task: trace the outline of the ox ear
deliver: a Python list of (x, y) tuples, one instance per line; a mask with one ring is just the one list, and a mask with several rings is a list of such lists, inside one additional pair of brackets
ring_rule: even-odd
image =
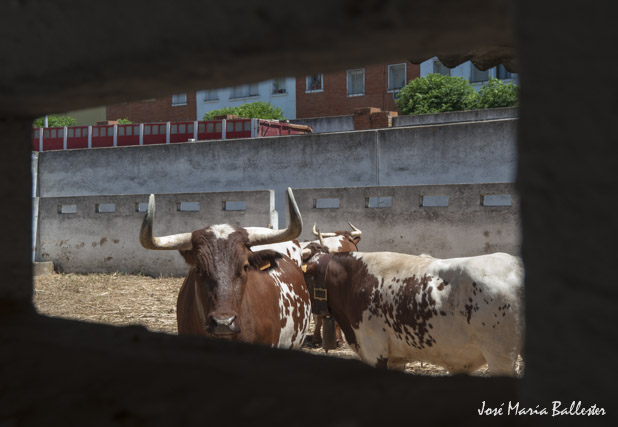
[(248, 260), (250, 265), (254, 268), (258, 270), (266, 270), (277, 266), (277, 260), (283, 257), (281, 253), (271, 250), (263, 250), (250, 254)]

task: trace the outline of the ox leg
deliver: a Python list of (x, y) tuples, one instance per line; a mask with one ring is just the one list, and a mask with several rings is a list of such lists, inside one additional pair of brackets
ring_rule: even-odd
[(516, 377), (517, 375), (516, 367), (517, 361), (517, 353), (512, 353), (501, 351), (488, 351), (482, 350), (488, 365), (488, 371), (491, 376), (509, 376)]
[(342, 333), (341, 329), (337, 323), (336, 325), (336, 333), (337, 347), (339, 348), (343, 347), (344, 339), (343, 341)]
[(313, 344), (317, 346), (320, 346), (322, 342), (321, 330), (322, 326), (322, 320), (323, 316), (319, 315), (314, 315), (314, 319), (315, 325), (313, 335)]
[(490, 375), (495, 376), (507, 376), (516, 377), (517, 373), (516, 368), (517, 358), (513, 358), (509, 356), (498, 356), (500, 357), (494, 356), (488, 358), (488, 370)]
[(389, 370), (394, 370), (398, 371), (403, 372), (405, 371), (406, 363), (404, 360), (394, 358), (390, 358), (389, 360), (388, 358), (387, 366)]

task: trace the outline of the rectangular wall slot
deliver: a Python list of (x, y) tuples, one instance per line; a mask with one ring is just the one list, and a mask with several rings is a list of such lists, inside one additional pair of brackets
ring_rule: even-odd
[(432, 196), (424, 195), (426, 196), (421, 196), (421, 200), (420, 207), (447, 207), (449, 204), (449, 196), (442, 195), (438, 195)]
[(148, 203), (146, 202), (140, 202), (142, 203), (137, 203), (135, 204), (135, 208), (136, 212), (146, 212), (148, 207)]
[(244, 201), (224, 201), (223, 204), (223, 210), (228, 211), (246, 211), (246, 202)]
[(96, 204), (96, 212), (99, 213), (114, 213), (115, 211), (115, 203), (104, 203), (102, 204)]
[(340, 207), (340, 202), (339, 198), (316, 198), (318, 199), (314, 199), (314, 208), (319, 209), (327, 209), (332, 208), (336, 209)]
[(77, 213), (77, 206), (74, 204), (70, 205), (58, 205), (58, 213), (61, 214), (73, 214)]
[(493, 195), (481, 195), (481, 206), (512, 206), (512, 199), (510, 194), (497, 194)]
[(181, 212), (197, 212), (201, 209), (200, 208), (199, 202), (177, 202), (177, 210)]
[(392, 206), (392, 196), (381, 196), (379, 197), (365, 197), (365, 208), (388, 208)]

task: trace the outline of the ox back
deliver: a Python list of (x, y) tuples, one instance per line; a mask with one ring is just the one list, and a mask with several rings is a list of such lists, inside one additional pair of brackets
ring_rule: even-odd
[[(253, 270), (249, 271), (248, 283), (240, 303), (239, 317), (243, 320), (240, 333), (230, 336), (229, 339), (266, 345), (281, 348), (300, 348), (308, 331), (311, 313), (310, 298), (304, 282), (303, 273), (294, 261), (285, 256), (277, 261), (277, 265), (263, 271)], [(192, 268), (186, 278), (179, 293), (177, 304), (178, 333), (208, 336), (200, 316), (200, 307), (197, 303), (196, 282), (196, 269)], [(201, 310), (207, 312), (209, 308), (206, 304)]]
[(251, 251), (256, 252), (267, 249), (273, 250), (286, 256), (290, 258), (294, 263), (300, 267), (302, 266), (302, 253), (301, 244), (295, 239), (293, 240), (279, 243), (263, 245), (253, 246), (251, 247)]
[[(363, 361), (375, 366), (403, 369), (406, 362), (423, 361), (442, 366), (452, 373), (469, 373), (488, 363), (490, 375), (515, 375), (516, 358), (521, 351), (523, 336), (523, 268), (518, 258), (502, 253), (465, 258), (442, 259), (385, 252), (371, 253), (353, 253), (318, 254), (309, 261), (306, 274), (322, 275), (328, 291), (328, 307), (345, 334), (347, 342)], [(330, 261), (322, 271), (316, 267), (318, 257), (329, 257)]]

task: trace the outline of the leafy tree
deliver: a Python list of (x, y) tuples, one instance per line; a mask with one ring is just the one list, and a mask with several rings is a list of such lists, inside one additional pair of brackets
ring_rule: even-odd
[(119, 118), (116, 120), (118, 123), (119, 124), (132, 124), (133, 122), (129, 120), (127, 119), (129, 118)]
[(203, 119), (204, 120), (212, 120), (215, 116), (228, 115), (238, 115), (237, 111), (238, 107), (226, 107), (220, 109), (212, 110), (204, 114)]
[(511, 83), (506, 83), (498, 79), (491, 77), (488, 83), (481, 88), (478, 94), (476, 105), (477, 109), (495, 108), (502, 107), (510, 107), (518, 105), (519, 91), (519, 87)]
[(259, 101), (251, 103), (243, 104), (236, 107), (228, 107), (216, 110), (209, 111), (204, 115), (203, 120), (211, 120), (216, 116), (229, 114), (236, 115), (242, 118), (257, 118), (264, 119), (285, 120), (283, 112), (280, 108), (272, 106), (270, 103)]
[(403, 114), (413, 115), (465, 110), (475, 108), (475, 100), (477, 93), (468, 80), (461, 77), (455, 77), (438, 74), (430, 74), (426, 76), (411, 80), (399, 93), (399, 97), (395, 102)]
[[(64, 115), (48, 115), (48, 126), (50, 127), (77, 126), (77, 120), (72, 117)], [(40, 117), (35, 120), (33, 124), (34, 127), (44, 127), (44, 117)]]

